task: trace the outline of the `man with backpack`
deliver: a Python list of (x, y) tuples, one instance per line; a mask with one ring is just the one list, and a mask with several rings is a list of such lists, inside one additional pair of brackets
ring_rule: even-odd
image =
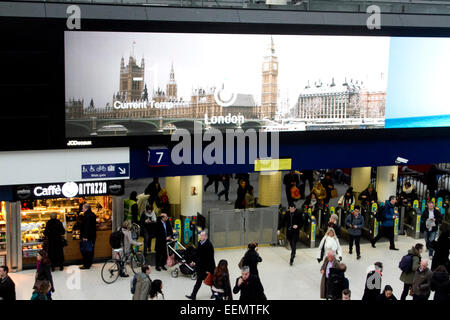
[(377, 236), (370, 242), (374, 249), (377, 241), (383, 236), (387, 237), (390, 241), (390, 245), (389, 250), (398, 250), (398, 248), (395, 248), (394, 237), (394, 230), (395, 220), (397, 216), (394, 210), (397, 200), (396, 196), (390, 196), (388, 202), (387, 200), (385, 204), (377, 213), (377, 221), (381, 221), (381, 229)]
[(408, 251), (407, 255), (403, 256), (399, 264), (399, 267), (402, 272), (400, 278), (404, 285), (403, 291), (401, 296), (401, 300), (405, 300), (411, 289), (414, 280), (414, 276), (420, 265), (421, 259), (421, 254), (423, 251), (423, 244), (418, 243)]

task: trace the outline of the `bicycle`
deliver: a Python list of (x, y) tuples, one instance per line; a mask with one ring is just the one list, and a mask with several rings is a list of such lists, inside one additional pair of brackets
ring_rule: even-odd
[(137, 250), (140, 248), (137, 246), (132, 246), (129, 254), (123, 258), (123, 248), (117, 249), (112, 249), (116, 254), (118, 258), (114, 258), (109, 260), (105, 262), (102, 268), (101, 275), (103, 281), (108, 284), (114, 283), (120, 275), (122, 268), (126, 270), (127, 265), (129, 266), (134, 274), (136, 274), (141, 271), (141, 267), (145, 264), (145, 259), (143, 254)]

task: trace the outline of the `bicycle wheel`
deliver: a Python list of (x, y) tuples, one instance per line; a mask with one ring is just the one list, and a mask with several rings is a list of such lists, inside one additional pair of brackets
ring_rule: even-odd
[(136, 253), (131, 255), (130, 258), (129, 264), (134, 274), (141, 272), (141, 268), (145, 263), (145, 259), (142, 253), (138, 252)]
[(116, 260), (112, 259), (106, 261), (103, 266), (102, 268), (101, 275), (102, 279), (105, 283), (110, 284), (114, 282), (118, 279), (120, 272), (120, 268)]

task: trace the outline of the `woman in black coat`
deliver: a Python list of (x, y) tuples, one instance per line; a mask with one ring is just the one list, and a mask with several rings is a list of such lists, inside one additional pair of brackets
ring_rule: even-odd
[(239, 182), (239, 186), (237, 190), (237, 198), (235, 204), (235, 209), (245, 209), (245, 196), (247, 192), (248, 188), (247, 183), (245, 180), (240, 180)]
[(49, 292), (48, 293), (48, 297), (50, 301), (51, 299), (51, 293), (55, 292), (52, 275), (51, 272), (51, 264), (46, 251), (44, 250), (40, 250), (37, 255), (37, 270), (35, 278), (35, 281), (39, 281), (46, 280), (50, 282), (51, 286), (51, 288)]
[(444, 266), (440, 264), (433, 273), (430, 284), (430, 290), (435, 291), (434, 300), (441, 301), (450, 301), (450, 283), (449, 274)]
[(250, 243), (248, 246), (248, 250), (244, 256), (243, 262), (243, 266), (248, 266), (250, 269), (250, 274), (253, 275), (259, 276), (259, 273), (257, 268), (257, 264), (262, 261), (262, 259), (259, 255), (257, 251), (258, 247), (258, 245), (255, 241), (254, 243)]
[(52, 271), (54, 271), (56, 267), (59, 267), (61, 271), (63, 270), (64, 258), (64, 241), (62, 237), (65, 233), (64, 227), (61, 221), (57, 217), (56, 213), (52, 213), (51, 218), (47, 223), (45, 228), (44, 235), (46, 237), (47, 245), (46, 249), (50, 260), (51, 261)]
[(432, 260), (431, 271), (434, 271), (437, 267), (441, 265), (445, 266), (448, 272), (450, 272), (449, 254), (450, 250), (450, 230), (442, 224), (441, 229), (442, 231), (437, 241), (431, 242), (430, 246), (435, 250), (434, 255)]

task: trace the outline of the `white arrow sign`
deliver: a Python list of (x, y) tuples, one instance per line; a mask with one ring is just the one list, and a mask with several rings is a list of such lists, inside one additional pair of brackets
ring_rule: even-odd
[(119, 171), (120, 174), (125, 175), (126, 173), (126, 169), (124, 168), (118, 167)]

